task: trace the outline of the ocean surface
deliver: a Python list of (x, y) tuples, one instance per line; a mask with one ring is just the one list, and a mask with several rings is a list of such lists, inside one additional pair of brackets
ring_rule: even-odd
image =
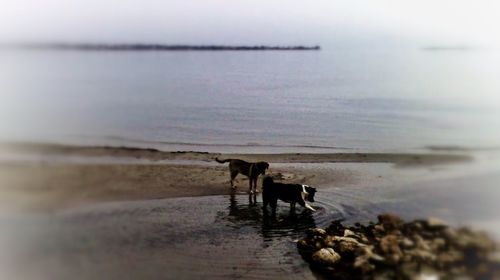
[[(315, 205), (317, 212), (291, 215), (287, 206), (281, 203), (277, 222), (266, 220), (261, 211), (261, 196), (254, 206), (245, 194), (159, 200), (102, 203), (55, 213), (12, 216), (0, 214), (0, 242), (6, 250), (0, 256), (0, 273), (27, 279), (88, 279), (106, 275), (110, 279), (154, 278), (171, 276), (189, 278), (280, 278), (313, 279), (317, 276), (298, 255), (294, 241), (303, 236), (306, 228), (317, 226), (324, 227), (333, 219), (367, 222), (384, 212), (400, 213), (405, 219), (436, 216), (455, 226), (466, 224), (485, 230), (500, 241), (498, 191), (500, 152), (500, 54), (493, 50), (431, 50), (417, 47), (395, 49), (324, 49), (320, 51), (255, 51), (121, 52), (43, 51), (0, 50), (0, 141), (43, 142), (80, 145), (118, 145), (177, 150), (192, 150), (230, 152), (398, 152), (436, 150), (474, 151), (474, 161), (460, 164), (419, 168), (399, 168), (386, 163), (354, 164), (343, 163), (307, 164), (308, 168), (355, 169), (389, 179), (340, 186), (336, 183), (320, 187)], [(413, 184), (411, 178), (420, 178)]]
[(96, 145), (117, 145), (151, 147), (167, 150), (191, 150), (248, 152), (317, 151), (398, 151), (421, 150), (431, 146), (487, 149), (500, 147), (500, 78), (500, 53), (495, 50), (481, 49), (454, 50), (417, 48), (363, 49), (343, 49), (325, 48), (320, 51), (198, 51), (156, 52), (112, 51), (0, 50), (0, 141), (20, 141)]

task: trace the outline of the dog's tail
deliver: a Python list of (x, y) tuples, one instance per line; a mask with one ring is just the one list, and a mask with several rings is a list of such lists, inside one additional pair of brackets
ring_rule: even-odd
[(232, 159), (220, 160), (216, 157), (215, 160), (219, 163), (225, 163), (230, 161)]

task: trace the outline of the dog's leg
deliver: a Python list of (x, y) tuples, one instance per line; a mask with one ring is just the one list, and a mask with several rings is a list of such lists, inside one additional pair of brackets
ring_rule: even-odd
[(253, 188), (252, 190), (253, 184), (253, 178), (251, 177), (249, 177), (249, 193), (252, 194), (253, 194)]
[(251, 194), (253, 193), (252, 186), (254, 172), (253, 168), (254, 170), (254, 163), (251, 163), (249, 167), (247, 177), (248, 175), (249, 181), (249, 193)]
[(258, 175), (254, 180), (254, 187), (255, 193), (258, 193), (260, 191), (257, 189)]
[(249, 194), (249, 205), (255, 205), (257, 201), (256, 200), (256, 194)]
[(231, 175), (231, 186), (234, 190), (236, 187), (233, 182), (237, 175), (238, 175), (238, 171), (229, 171), (231, 172), (230, 177)]
[(303, 207), (307, 209), (312, 211), (313, 212), (317, 211), (304, 201), (299, 201), (298, 203)]
[(273, 198), (270, 202), (270, 205), (272, 210), (272, 214), (274, 215), (276, 214), (277, 202), (277, 198)]
[(313, 212), (317, 211), (316, 210), (308, 204), (306, 203), (305, 202), (305, 207)]
[(266, 196), (263, 195), (262, 197), (263, 201), (263, 208), (262, 206), (263, 211), (267, 213), (267, 206), (269, 202)]

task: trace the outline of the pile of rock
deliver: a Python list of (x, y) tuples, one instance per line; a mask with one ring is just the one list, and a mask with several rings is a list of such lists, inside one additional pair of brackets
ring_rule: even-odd
[(468, 228), (453, 229), (440, 220), (434, 218), (405, 222), (400, 217), (390, 214), (378, 216), (378, 223), (371, 223), (367, 226), (359, 224), (347, 227), (339, 221), (335, 221), (325, 229), (316, 228), (308, 230), (306, 238), (299, 240), (297, 246), (304, 259), (310, 263), (312, 267), (319, 270), (336, 279), (370, 279), (374, 278), (389, 279), (413, 279), (423, 275), (431, 275), (437, 278), (490, 279), (500, 279), (500, 267), (496, 245), (485, 233), (474, 231)]

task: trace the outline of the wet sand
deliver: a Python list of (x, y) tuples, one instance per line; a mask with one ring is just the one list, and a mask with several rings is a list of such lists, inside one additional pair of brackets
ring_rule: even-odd
[[(51, 210), (78, 206), (95, 202), (186, 197), (229, 194), (231, 191), (227, 166), (222, 165), (210, 167), (198, 165), (158, 164), (6, 164), (0, 164), (0, 176), (2, 184), (0, 201), (1, 205), (23, 210)], [(308, 171), (295, 169), (273, 168), (271, 172), (291, 182), (306, 183), (317, 185), (327, 181), (349, 181), (353, 179), (347, 171), (338, 171), (331, 173), (319, 170)], [(241, 175), (237, 177), (238, 191), (245, 193), (248, 189), (248, 179)]]

